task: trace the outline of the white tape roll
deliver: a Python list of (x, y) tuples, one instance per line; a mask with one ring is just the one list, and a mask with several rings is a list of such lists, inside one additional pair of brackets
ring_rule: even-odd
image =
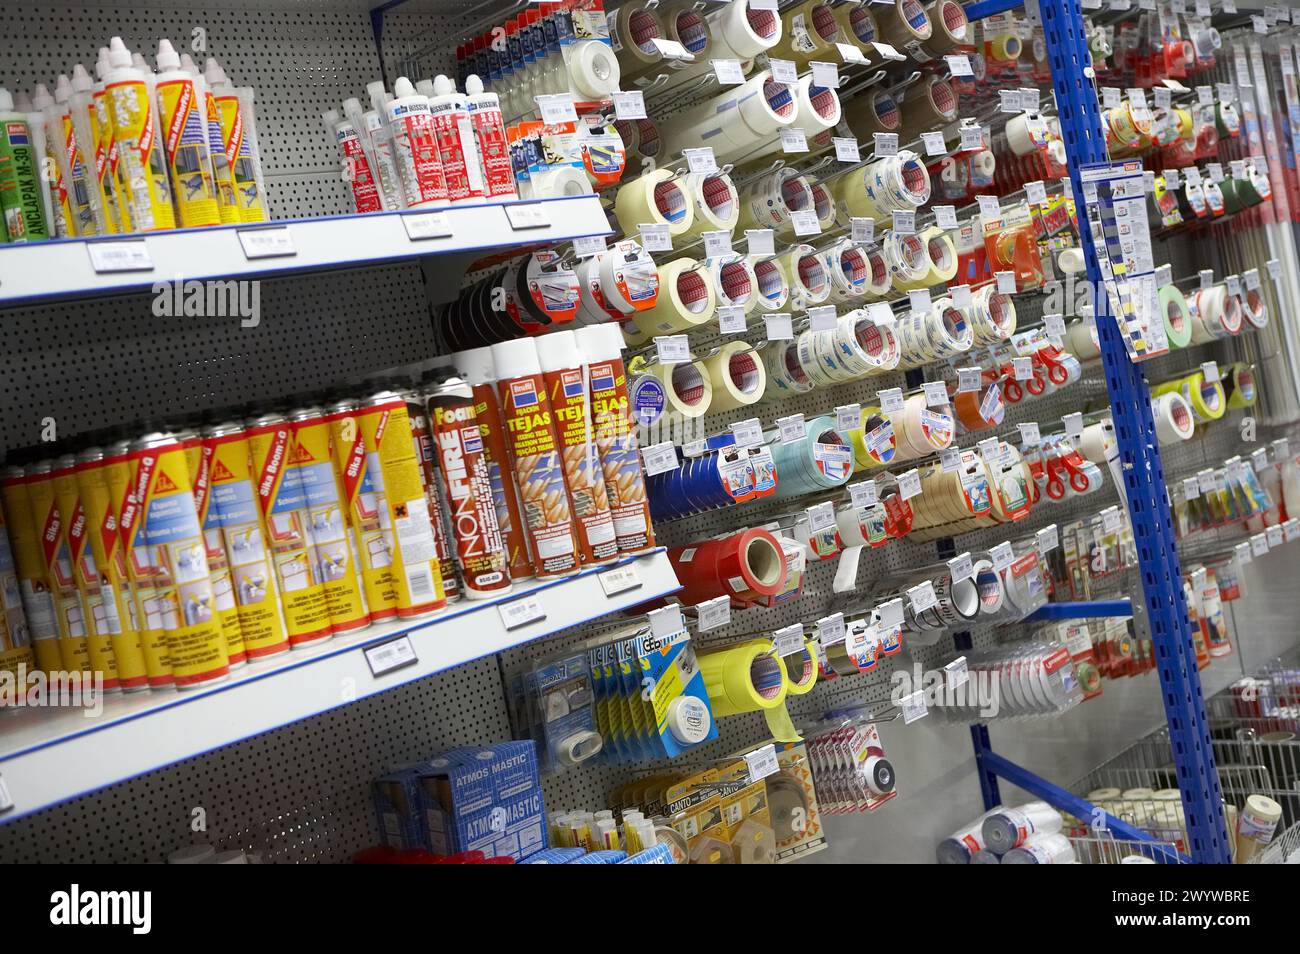
[(792, 123), (797, 113), (795, 100), (788, 86), (773, 80), (769, 71), (761, 71), (742, 85), (733, 87), (674, 118), (672, 125), (663, 131), (667, 153), (674, 156), (686, 148), (710, 146), (719, 161), (743, 159), (759, 153), (760, 148), (768, 146), (777, 130)]
[(711, 173), (689, 173), (681, 180), (693, 206), (694, 220), (686, 235), (697, 236), (709, 231), (724, 231), (730, 233), (735, 229), (740, 216), (741, 204), (737, 190), (729, 175), (720, 171)]
[(1057, 258), (1057, 263), (1062, 272), (1069, 274), (1081, 274), (1085, 269), (1085, 258), (1080, 248), (1072, 247), (1061, 251)]
[(756, 307), (757, 287), (757, 279), (751, 265), (746, 257), (738, 253), (732, 254), (710, 259), (706, 263), (706, 272), (713, 289), (715, 300), (718, 307), (735, 306), (744, 308), (748, 314)]
[(1079, 321), (1071, 323), (1067, 328), (1067, 335), (1066, 348), (1081, 360), (1091, 360), (1100, 356), (1099, 342), (1097, 336), (1096, 326), (1091, 316), (1086, 316)]
[(972, 294), (971, 308), (967, 311), (971, 321), (974, 346), (992, 345), (1009, 339), (1016, 329), (1016, 313), (1013, 299), (1008, 295), (997, 291), (994, 285), (985, 285)]
[[(556, 198), (592, 194), (593, 190), (589, 180), (584, 170), (568, 165), (549, 167), (531, 176), (532, 198)], [(641, 221), (651, 221), (645, 218)]]
[(796, 343), (792, 341), (774, 341), (766, 343), (763, 353), (769, 386), (765, 393), (766, 399), (773, 400), (795, 397), (813, 390), (813, 383), (798, 360)]
[(806, 244), (799, 244), (791, 247), (776, 259), (790, 288), (790, 306), (793, 310), (806, 311), (808, 307), (824, 303), (830, 296), (830, 282), (823, 262), (812, 247)]
[(806, 137), (811, 138), (821, 131), (834, 128), (840, 121), (842, 114), (840, 99), (835, 89), (813, 85), (813, 75), (809, 73), (801, 77), (792, 89), (796, 104), (796, 116), (792, 126), (805, 130)]
[(606, 101), (620, 88), (621, 72), (619, 61), (609, 45), (599, 40), (584, 40), (574, 44), (567, 59), (567, 69), (569, 76), (569, 85), (579, 101)]
[(1156, 431), (1159, 442), (1164, 443), (1189, 440), (1195, 432), (1195, 418), (1190, 404), (1179, 392), (1171, 391), (1154, 398), (1152, 402)]
[(820, 182), (811, 182), (810, 187), (813, 203), (813, 208), (817, 216), (819, 229), (823, 232), (829, 231), (833, 226), (836, 220), (838, 208), (831, 190), (824, 184)]
[(966, 313), (955, 306), (950, 298), (941, 298), (934, 301), (930, 310), (921, 313), (911, 312), (899, 322), (900, 358), (899, 367), (905, 370), (918, 367), (936, 361), (950, 359), (971, 349), (973, 342), (973, 332)]
[(615, 215), (625, 235), (631, 237), (636, 235), (641, 224), (666, 224), (672, 236), (683, 236), (692, 226), (694, 219), (693, 203), (688, 196), (681, 179), (669, 169), (656, 169), (622, 186), (618, 191), (615, 202)]
[(709, 16), (715, 47), (714, 57), (746, 60), (770, 49), (778, 44), (782, 37), (782, 23), (779, 14), (775, 10), (753, 8), (748, 0), (737, 0), (723, 6)]
[(653, 337), (688, 331), (711, 322), (716, 314), (716, 298), (711, 284), (705, 275), (703, 265), (690, 258), (680, 258), (659, 267), (659, 293), (655, 306), (622, 324), (623, 335), (630, 346), (644, 345)]
[(809, 181), (791, 168), (781, 168), (761, 176), (746, 186), (741, 194), (741, 212), (738, 224), (739, 230), (772, 228), (780, 236), (789, 237), (795, 233), (791, 213), (814, 210), (814, 196)]
[(927, 264), (924, 273), (914, 280), (895, 282), (896, 286), (902, 291), (931, 287), (942, 284), (946, 284), (956, 275), (958, 264), (957, 254), (953, 240), (944, 230), (936, 226), (931, 226), (920, 233), (919, 238), (925, 251)]
[(1005, 130), (1008, 145), (1013, 153), (1017, 156), (1023, 156), (1031, 154), (1046, 141), (1045, 137), (1038, 132), (1038, 126), (1031, 126), (1029, 114), (1021, 112), (1014, 115), (1007, 122)]
[(625, 240), (615, 244), (597, 258), (599, 264), (600, 290), (607, 310), (623, 316), (651, 309), (657, 300), (658, 276), (656, 265), (640, 244), (632, 240)]
[(758, 294), (753, 298), (758, 312), (780, 312), (788, 303), (790, 292), (789, 284), (779, 265), (773, 257), (750, 256), (749, 260), (754, 272)]
[(1088, 425), (1083, 430), (1080, 442), (1080, 449), (1084, 457), (1091, 462), (1099, 466), (1107, 466), (1108, 452), (1117, 444), (1112, 421), (1108, 418), (1102, 421)]
[(925, 244), (918, 235), (904, 235), (891, 230), (886, 233), (880, 245), (885, 262), (889, 270), (892, 290), (898, 294), (904, 294), (927, 274), (930, 264)]
[(882, 250), (878, 245), (866, 250), (868, 265), (868, 275), (865, 295), (878, 298), (884, 296), (891, 290), (891, 277), (889, 267)]
[(721, 412), (756, 403), (763, 397), (768, 382), (764, 365), (753, 346), (743, 341), (732, 341), (723, 345), (717, 354), (705, 359), (704, 366), (710, 382), (712, 394), (710, 412)]
[(826, 249), (823, 254), (824, 262), (831, 284), (830, 301), (839, 304), (860, 300), (866, 295), (870, 266), (866, 252), (849, 239), (843, 239)]
[(710, 408), (713, 395), (712, 385), (704, 366), (700, 361), (671, 365), (653, 364), (648, 369), (664, 386), (667, 408), (687, 418), (702, 417)]

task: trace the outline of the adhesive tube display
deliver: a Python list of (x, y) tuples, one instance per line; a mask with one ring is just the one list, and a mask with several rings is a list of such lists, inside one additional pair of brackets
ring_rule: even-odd
[[(97, 234), (112, 234), (121, 230), (115, 194), (115, 184), (104, 139), (105, 134), (111, 140), (111, 130), (102, 130), (98, 119), (93, 81), (82, 64), (75, 64), (71, 81), (71, 97), (68, 106), (74, 138), (87, 169), (89, 186), (95, 196), (91, 203), (95, 211)], [(201, 97), (198, 107), (204, 116), (205, 102)]]
[(625, 235), (634, 237), (642, 224), (667, 225), (671, 236), (684, 236), (690, 229), (694, 221), (694, 205), (677, 174), (668, 169), (656, 169), (620, 187), (615, 200), (615, 215)]
[(788, 566), (785, 554), (777, 538), (767, 530), (753, 528), (719, 539), (705, 541), (669, 551), (669, 557), (679, 580), (683, 583), (682, 601), (688, 605), (723, 595), (729, 595), (735, 602), (744, 603), (775, 595), (786, 582)]
[(15, 565), (18, 589), (36, 667), (46, 672), (59, 670), (61, 663), (54, 607), (46, 576), (40, 541), (34, 523), (34, 517), (25, 470), (17, 464), (11, 464), (5, 468), (0, 484), (7, 529)]
[(59, 147), (63, 140), (60, 111), (45, 84), (38, 84), (32, 93), (30, 100), (19, 104), (19, 109), (24, 115), (32, 135), (32, 146), (41, 160), (43, 172), (41, 176), (42, 199), (50, 230), (55, 237), (69, 237), (77, 235), (77, 216), (72, 207), (72, 179), (65, 149)]
[(216, 60), (210, 57), (205, 62), (205, 80), (214, 97), (220, 118), (222, 138), (227, 161), (232, 175), (241, 222), (250, 223), (265, 221), (268, 217), (260, 158), (257, 143), (252, 90), (245, 88), (235, 89)]
[(915, 210), (931, 199), (931, 183), (925, 164), (915, 152), (903, 149), (894, 156), (875, 160), (837, 180), (837, 198), (848, 215), (869, 218), (879, 223), (890, 219), (893, 212)]
[[(437, 565), (445, 600), (449, 603), (459, 600), (462, 594), (455, 551), (456, 547), (449, 506), (442, 481), (437, 472), (435, 439), (424, 393), (417, 390), (405, 388), (397, 392), (405, 403), (421, 490), (426, 502)], [(432, 375), (435, 381), (439, 376), (436, 370)], [(343, 444), (336, 444), (336, 452)]]
[(12, 97), (8, 90), (0, 89), (0, 127), (4, 128), (0, 141), (0, 214), (3, 218), (4, 231), (0, 236), (10, 242), (40, 241), (51, 237), (53, 230), (42, 193), (43, 150), (37, 148), (32, 126), (26, 114), (15, 111)]
[(732, 341), (721, 346), (717, 353), (705, 359), (703, 365), (711, 384), (712, 396), (710, 406), (710, 412), (721, 412), (757, 403), (763, 396), (767, 383), (765, 366), (754, 346), (742, 341)]
[(498, 96), (492, 92), (486, 92), (479, 76), (471, 74), (465, 80), (466, 107), (473, 132), (478, 161), (484, 177), (484, 197), (487, 201), (498, 202), (517, 197), (517, 189), (508, 146), (506, 131)]
[[(31, 671), (36, 662), (30, 645), (31, 639), (19, 591), (18, 576), (9, 539), (3, 506), (0, 506), (0, 670), (25, 680), (27, 671)], [(139, 664), (141, 675), (138, 688), (143, 688), (147, 686), (143, 679), (143, 662), (141, 657)]]
[(386, 119), (392, 134), (395, 160), (403, 187), (406, 208), (430, 208), (447, 206), (449, 199), (428, 98), (418, 94), (408, 77), (399, 77), (394, 86), (394, 98), (386, 104)]
[(353, 208), (358, 214), (380, 211), (383, 206), (370, 162), (362, 145), (361, 137), (352, 121), (343, 117), (336, 111), (330, 110), (322, 114), (322, 120), (338, 144), (341, 160), (353, 199)]
[(70, 569), (67, 539), (67, 526), (58, 507), (55, 477), (57, 473), (55, 462), (43, 459), (27, 468), (27, 487), (34, 525), (41, 528), (39, 538), (44, 586), (50, 595), (56, 627), (58, 654), (53, 671), (64, 670), (71, 672), (92, 671), (80, 601)]
[(1195, 419), (1190, 405), (1180, 392), (1171, 391), (1154, 398), (1152, 402), (1152, 408), (1158, 440), (1162, 443), (1187, 440), (1191, 438), (1195, 431)]
[(72, 232), (80, 237), (103, 234), (107, 228), (94, 169), (87, 160), (88, 132), (81, 127), (80, 116), (73, 122), (79, 108), (73, 104), (74, 89), (67, 75), (60, 75), (56, 83), (55, 98), (57, 104), (45, 110), (47, 118), (47, 149), (55, 155), (60, 173), (67, 186), (68, 215)]
[(362, 136), (362, 142), (367, 157), (371, 160), (381, 205), (386, 210), (398, 210), (405, 207), (404, 193), (395, 156), (391, 132), (385, 120), (388, 95), (381, 80), (367, 85), (367, 92), (370, 98), (371, 109), (362, 111), (360, 101), (348, 100), (344, 102), (345, 112), (352, 103), (357, 102), (352, 118)]
[(158, 46), (156, 89), (158, 108), (158, 130), (180, 225), (186, 227), (221, 224), (209, 147), (205, 103), (199, 102), (193, 78), (181, 68), (179, 57), (168, 40), (161, 39)]
[[(226, 147), (221, 109), (205, 75), (201, 72), (189, 53), (182, 53), (181, 58), (181, 68), (190, 75), (195, 84), (196, 94), (202, 99), (208, 139), (209, 157), (211, 162), (218, 209), (222, 224), (236, 224), (242, 221), (240, 196), (234, 173)], [(130, 226), (127, 215), (119, 214), (121, 231), (127, 231)], [(114, 153), (116, 149), (109, 134), (105, 146)], [(106, 176), (104, 186), (108, 189), (108, 180), (115, 177), (111, 173)], [(114, 165), (110, 157), (109, 166)], [(99, 100), (98, 90), (95, 99)], [(97, 137), (101, 130), (96, 130)]]
[(483, 172), (479, 162), (479, 152), (465, 97), (457, 93), (451, 79), (439, 74), (433, 81), (433, 95), (428, 100), (433, 129), (449, 203), (453, 205), (480, 203), (484, 199), (485, 191)]
[(129, 185), (125, 198), (130, 203), (134, 231), (151, 231), (174, 228), (173, 199), (164, 158), (156, 108), (145, 74), (132, 65), (130, 53), (118, 37), (113, 37), (109, 48), (108, 71), (103, 77), (120, 171), (119, 178)]
[(841, 486), (847, 482), (853, 471), (853, 449), (836, 429), (833, 415), (807, 421), (805, 438), (787, 443), (780, 441), (776, 432), (767, 434), (778, 476), (778, 484), (774, 496), (780, 500)]
[(717, 301), (713, 283), (708, 281), (701, 263), (689, 258), (680, 258), (669, 262), (658, 269), (659, 291), (655, 306), (622, 325), (623, 334), (630, 345), (642, 345), (657, 336), (677, 333), (706, 325), (714, 319)]

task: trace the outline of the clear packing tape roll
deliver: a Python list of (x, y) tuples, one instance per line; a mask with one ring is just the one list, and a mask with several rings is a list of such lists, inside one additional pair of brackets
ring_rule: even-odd
[(917, 154), (909, 150), (900, 150), (897, 155), (876, 160), (843, 176), (837, 181), (836, 194), (841, 206), (849, 216), (869, 218), (879, 223), (892, 219), (892, 212), (914, 210), (929, 201), (931, 194), (931, 181), (925, 164)]
[(790, 289), (789, 308), (795, 311), (805, 311), (810, 307), (825, 303), (830, 296), (831, 286), (823, 261), (811, 245), (799, 244), (778, 255), (776, 260)]
[(827, 387), (894, 370), (899, 366), (899, 346), (894, 324), (879, 325), (860, 309), (839, 317), (834, 328), (814, 331), (810, 328), (801, 332), (797, 338), (795, 352), (796, 361), (811, 385)]
[(810, 182), (793, 169), (782, 168), (760, 176), (742, 189), (740, 200), (740, 213), (737, 224), (738, 230), (772, 228), (778, 236), (789, 237), (794, 235), (793, 213), (814, 210), (814, 196)]

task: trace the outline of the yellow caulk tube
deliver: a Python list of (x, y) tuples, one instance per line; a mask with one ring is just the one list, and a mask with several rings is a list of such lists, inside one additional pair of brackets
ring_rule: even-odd
[(252, 89), (235, 89), (216, 60), (210, 57), (206, 63), (205, 78), (219, 111), (224, 152), (233, 174), (241, 221), (246, 223), (266, 221), (267, 217), (259, 156), (257, 151), (255, 126), (252, 115)]
[(205, 101), (200, 98), (193, 78), (181, 68), (179, 57), (168, 40), (162, 39), (159, 43), (157, 58), (158, 75), (156, 81), (160, 133), (162, 138), (163, 151), (181, 227), (217, 225), (221, 223), (209, 146)]
[(119, 177), (127, 191), (127, 197), (136, 231), (155, 231), (175, 228), (176, 224), (157, 113), (144, 72), (131, 64), (131, 56), (119, 37), (113, 37), (109, 48), (108, 69), (104, 79), (119, 164)]

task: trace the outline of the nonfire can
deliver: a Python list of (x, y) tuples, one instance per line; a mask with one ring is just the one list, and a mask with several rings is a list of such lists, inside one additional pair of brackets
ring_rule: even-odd
[(421, 395), (411, 391), (401, 391), (401, 395), (406, 402), (414, 453), (419, 464), (422, 485), (429, 508), (431, 527), (434, 536), (445, 598), (449, 603), (461, 597), (453, 537), (449, 516), (449, 508), (441, 481), (436, 473), (437, 452), (434, 446), (431, 424)]

